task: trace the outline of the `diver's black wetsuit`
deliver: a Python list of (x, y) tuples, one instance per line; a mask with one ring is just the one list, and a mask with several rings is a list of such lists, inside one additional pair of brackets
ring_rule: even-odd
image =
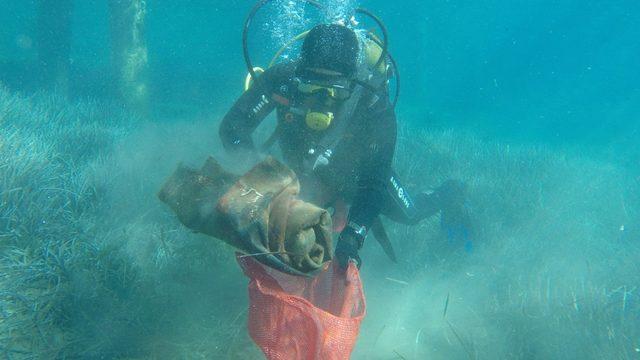
[[(392, 174), (391, 167), (396, 141), (396, 118), (386, 92), (374, 94), (370, 91), (364, 90), (350, 119), (340, 118), (339, 113), (329, 129), (322, 131), (316, 131), (307, 127), (303, 116), (295, 115), (290, 112), (290, 104), (295, 101), (295, 87), (291, 86), (295, 70), (295, 63), (275, 65), (260, 76), (260, 83), (245, 92), (235, 103), (223, 120), (220, 129), (220, 135), (225, 149), (232, 150), (240, 148), (255, 149), (250, 135), (264, 118), (273, 110), (277, 109), (278, 127), (278, 142), (286, 162), (301, 177), (303, 192), (309, 182), (316, 181), (326, 190), (322, 206), (326, 206), (333, 200), (340, 198), (351, 204), (349, 220), (368, 229), (381, 211), (382, 207), (389, 203), (387, 185)], [(322, 137), (341, 121), (349, 121), (341, 133), (339, 142), (333, 147), (329, 163), (323, 166), (309, 167), (309, 158), (315, 159), (318, 151), (325, 151), (317, 146), (323, 143)], [(313, 149), (313, 156), (308, 153)]]

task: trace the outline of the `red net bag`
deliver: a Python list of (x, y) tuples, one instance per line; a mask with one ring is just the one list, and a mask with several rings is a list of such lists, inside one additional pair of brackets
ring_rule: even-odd
[(351, 263), (346, 272), (339, 270), (335, 264), (327, 263), (321, 273), (312, 278), (289, 275), (267, 267), (249, 257), (238, 257), (238, 261), (250, 280), (248, 289), (250, 300), (248, 319), (249, 334), (269, 360), (322, 359), (348, 359), (355, 344), (359, 331), (360, 324), (365, 314), (365, 300), (361, 282), (357, 268)]

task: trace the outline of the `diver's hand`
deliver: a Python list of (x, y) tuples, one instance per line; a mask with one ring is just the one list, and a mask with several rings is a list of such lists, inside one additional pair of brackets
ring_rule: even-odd
[(441, 226), (447, 233), (450, 242), (462, 242), (468, 252), (472, 249), (472, 226), (470, 217), (466, 186), (462, 182), (454, 180), (448, 180), (436, 189), (435, 193), (440, 203), (441, 215)]
[(459, 223), (469, 218), (465, 207), (467, 198), (466, 186), (462, 182), (455, 180), (447, 180), (435, 190), (435, 194), (438, 201), (443, 223)]
[(335, 257), (341, 269), (346, 270), (348, 267), (349, 261), (354, 261), (358, 269), (361, 267), (362, 262), (358, 252), (362, 245), (364, 239), (361, 239), (361, 235), (355, 233), (348, 228), (346, 228), (340, 235), (335, 252)]

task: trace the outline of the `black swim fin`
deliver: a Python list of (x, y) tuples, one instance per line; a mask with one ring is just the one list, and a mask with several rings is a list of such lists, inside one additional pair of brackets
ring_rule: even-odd
[(382, 247), (384, 251), (392, 262), (397, 263), (397, 258), (389, 237), (383, 224), (380, 217), (376, 217), (372, 225), (371, 229), (375, 238)]

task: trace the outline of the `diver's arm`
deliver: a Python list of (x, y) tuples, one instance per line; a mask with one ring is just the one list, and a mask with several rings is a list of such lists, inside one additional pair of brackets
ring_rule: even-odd
[(362, 246), (368, 231), (376, 218), (380, 214), (383, 204), (386, 183), (391, 173), (391, 167), (395, 150), (396, 134), (396, 119), (392, 109), (388, 109), (374, 117), (370, 122), (379, 125), (374, 129), (367, 153), (362, 155), (367, 160), (359, 171), (358, 189), (349, 212), (348, 224), (340, 235), (336, 250), (336, 257), (342, 267), (346, 269), (349, 259), (354, 259), (359, 266), (361, 262), (358, 251)]
[(276, 106), (275, 102), (272, 98), (273, 92), (281, 86), (288, 78), (290, 69), (285, 66), (277, 65), (267, 70), (259, 77), (260, 84), (254, 84), (250, 89), (246, 91), (239, 97), (223, 119), (219, 128), (219, 135), (226, 150), (234, 151), (241, 150), (256, 150), (251, 135), (256, 128), (261, 122)]
[(367, 154), (364, 154), (366, 160), (359, 172), (358, 191), (356, 194), (351, 207), (349, 220), (353, 222), (369, 229), (375, 218), (379, 215), (383, 205), (384, 195), (386, 191), (386, 185), (391, 173), (392, 163), (395, 149), (396, 137), (396, 120), (395, 115), (390, 108), (369, 121), (378, 124), (372, 135)]

